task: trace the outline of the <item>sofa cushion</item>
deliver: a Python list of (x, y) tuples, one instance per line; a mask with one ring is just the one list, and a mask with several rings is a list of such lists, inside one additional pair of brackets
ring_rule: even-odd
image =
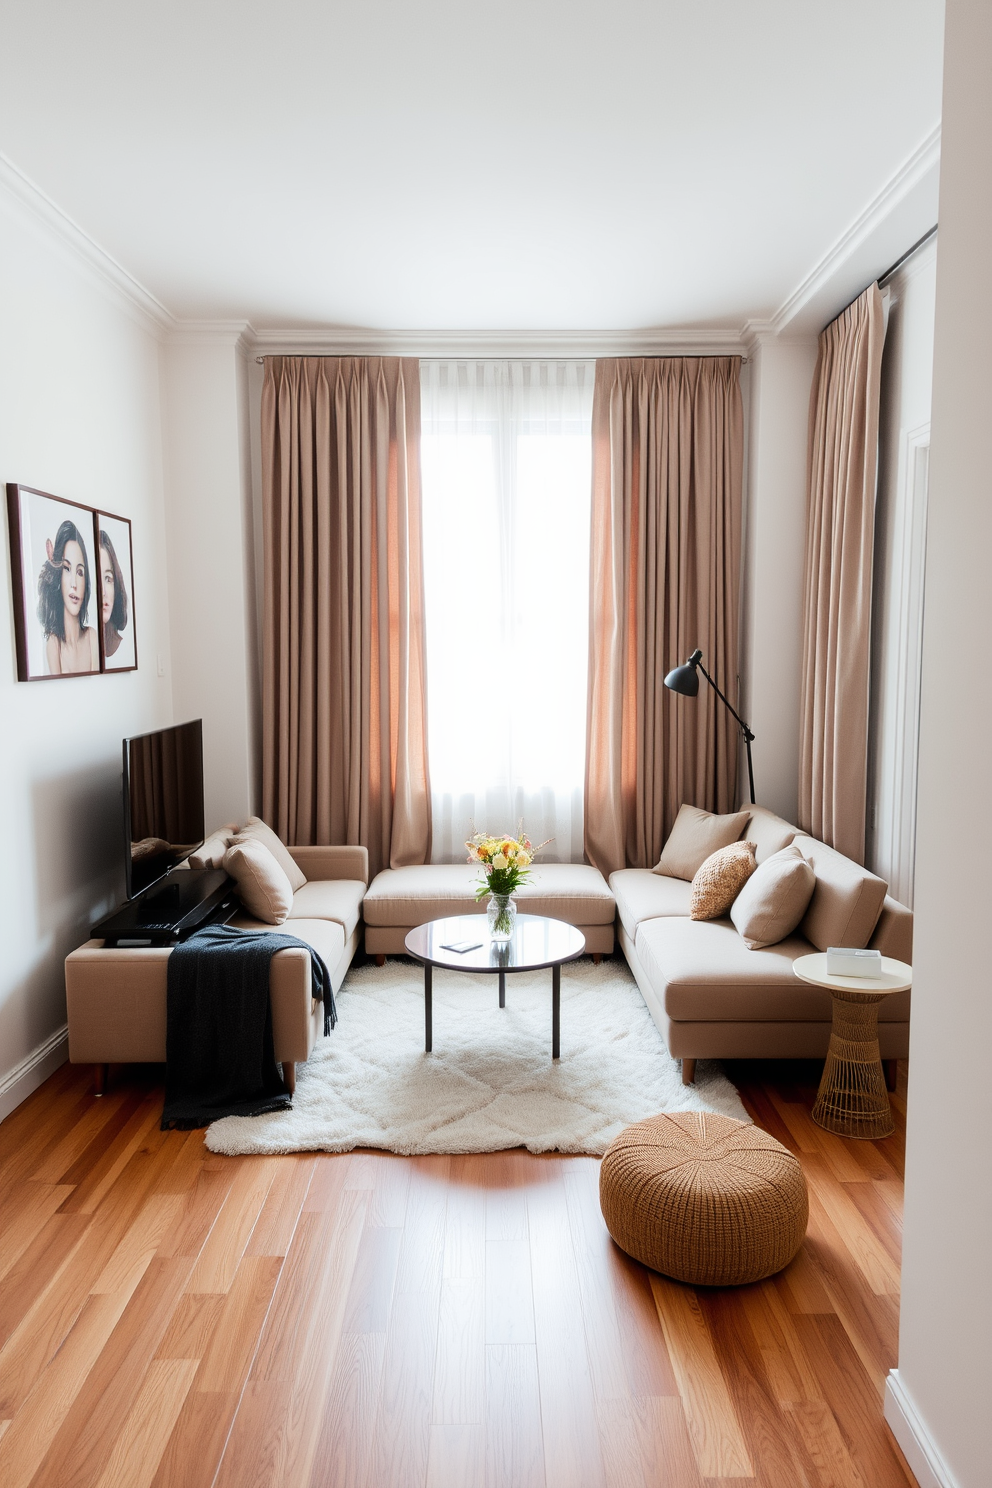
[(336, 920), (322, 919), (308, 919), (286, 920), (280, 925), (273, 925), (259, 921), (247, 914), (236, 918), (231, 922), (236, 928), (256, 930), (296, 937), (313, 947), (322, 958), (329, 971), (333, 971), (343, 952), (347, 938), (343, 926)]
[(750, 817), (746, 830), (747, 839), (755, 843), (756, 853), (756, 860), (759, 865), (775, 853), (792, 843), (797, 834), (798, 829), (771, 811), (761, 806), (749, 806)]
[[(363, 915), (367, 925), (412, 927), (436, 919), (477, 912), (485, 913), (486, 901), (474, 898), (481, 872), (477, 864), (431, 864), (384, 870), (375, 877), (364, 898)], [(519, 912), (560, 919), (578, 925), (611, 924), (615, 916), (615, 901), (605, 880), (596, 868), (579, 864), (552, 864), (533, 869), (531, 880), (516, 892)]]
[(691, 880), (702, 864), (713, 852), (739, 839), (750, 815), (747, 810), (727, 815), (717, 815), (683, 803), (662, 852), (660, 860), (653, 870), (656, 874)]
[(235, 881), (240, 899), (248, 913), (258, 920), (271, 926), (284, 922), (292, 909), (293, 893), (288, 878), (275, 858), (260, 841), (248, 838), (242, 841), (234, 840), (223, 860), (223, 868)]
[(754, 842), (746, 841), (731, 844), (710, 855), (701, 866), (691, 882), (690, 917), (697, 920), (718, 918), (725, 915), (756, 868)]
[(821, 952), (833, 947), (866, 948), (882, 910), (887, 890), (885, 881), (823, 843), (805, 834), (798, 834), (794, 843), (812, 865), (816, 878), (814, 891), (800, 928), (805, 937)]
[(308, 880), (276, 833), (263, 821), (257, 817), (250, 817), (232, 840), (234, 843), (250, 839), (260, 841), (277, 861), (288, 879), (292, 890), (296, 891)]
[[(700, 921), (678, 918), (658, 918), (641, 923), (635, 942), (635, 952), (669, 1018), (678, 1021), (727, 1021), (832, 1022), (832, 1000), (829, 991), (801, 981), (792, 970), (793, 959), (811, 952), (809, 942), (797, 934), (767, 949), (750, 952), (729, 920)], [(880, 1006), (880, 1020), (899, 1022), (909, 1019), (909, 991), (886, 997)]]
[(794, 932), (805, 914), (815, 888), (815, 878), (811, 866), (797, 847), (791, 844), (769, 857), (751, 876), (730, 908), (730, 917), (749, 950), (755, 950), (776, 944)]
[(342, 925), (347, 939), (357, 926), (366, 889), (365, 882), (350, 880), (334, 880), (324, 881), (310, 880), (296, 891), (286, 925), (298, 919), (314, 920), (323, 919), (336, 921)]
[(613, 872), (610, 876), (609, 885), (614, 895), (621, 922), (631, 939), (635, 937), (637, 926), (644, 920), (662, 916), (689, 916), (691, 900), (691, 885), (688, 881), (655, 874), (654, 870), (640, 869), (624, 869)]

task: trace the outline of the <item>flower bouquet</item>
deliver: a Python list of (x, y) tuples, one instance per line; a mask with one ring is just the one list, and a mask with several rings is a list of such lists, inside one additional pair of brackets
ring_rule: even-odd
[(527, 837), (522, 835), (522, 823), (517, 837), (493, 836), (480, 832), (465, 844), (469, 854), (468, 862), (477, 862), (482, 866), (484, 875), (477, 888), (476, 899), (491, 896), (487, 912), (491, 938), (498, 941), (508, 940), (512, 935), (516, 912), (513, 894), (530, 876), (530, 867), (535, 855), (546, 842), (535, 848)]

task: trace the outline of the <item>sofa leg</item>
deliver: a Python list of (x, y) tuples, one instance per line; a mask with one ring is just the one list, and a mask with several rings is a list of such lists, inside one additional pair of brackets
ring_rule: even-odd
[(695, 1078), (696, 1058), (683, 1058), (681, 1062), (681, 1076), (683, 1085), (693, 1085)]
[(94, 1093), (96, 1097), (101, 1097), (105, 1094), (109, 1073), (109, 1063), (99, 1063), (94, 1066)]
[(295, 1094), (296, 1082), (296, 1067), (294, 1062), (290, 1062), (282, 1061), (283, 1080), (287, 1090), (290, 1095)]
[(883, 1063), (886, 1087), (888, 1091), (893, 1092), (896, 1090), (898, 1071), (898, 1061), (895, 1059), (885, 1059)]
[(593, 964), (598, 966), (602, 960), (602, 953), (594, 952), (592, 955), (592, 960)]
[(385, 965), (386, 957), (385, 953), (376, 953), (374, 958), (376, 966), (381, 967)]

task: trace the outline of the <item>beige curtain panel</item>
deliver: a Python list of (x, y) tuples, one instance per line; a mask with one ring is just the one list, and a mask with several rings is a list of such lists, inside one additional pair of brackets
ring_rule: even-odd
[(266, 357), (262, 399), (264, 578), (263, 692), (263, 817), (290, 844), (358, 844), (369, 848), (371, 870), (430, 861), (430, 805), (426, 736), (426, 701), (420, 481), (420, 369), (416, 359)]
[(799, 803), (799, 825), (858, 863), (864, 862), (867, 771), (871, 599), (881, 364), (884, 335), (883, 305), (878, 285), (873, 284), (821, 333), (810, 404), (804, 586)]
[(597, 362), (592, 423), (593, 435), (589, 702), (585, 804), (585, 850), (590, 861), (606, 874), (621, 867), (653, 867), (682, 802), (723, 813), (737, 806), (737, 725), (704, 681), (695, 700), (677, 697), (664, 687), (664, 676), (699, 646), (707, 668), (732, 700), (736, 694), (741, 537), (743, 431), (739, 358), (604, 359)]

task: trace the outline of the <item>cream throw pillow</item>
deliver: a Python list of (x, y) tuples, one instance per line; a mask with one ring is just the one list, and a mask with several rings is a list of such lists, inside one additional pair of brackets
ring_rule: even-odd
[(716, 815), (683, 803), (663, 850), (659, 862), (652, 871), (658, 874), (691, 881), (706, 859), (714, 852), (739, 840), (749, 818), (748, 810), (726, 815)]
[(693, 878), (691, 886), (690, 918), (694, 920), (709, 920), (718, 918), (726, 914), (746, 882), (756, 870), (755, 845), (752, 841), (734, 843), (711, 854), (703, 863)]
[(294, 893), (308, 881), (283, 843), (267, 824), (259, 818), (254, 816), (249, 818), (245, 824), (232, 839), (232, 845), (249, 839), (261, 842), (268, 850), (283, 870)]
[(218, 829), (205, 839), (201, 847), (189, 856), (188, 862), (190, 867), (196, 869), (220, 869), (229, 846), (238, 829), (237, 823), (230, 823)]
[(815, 888), (816, 878), (812, 868), (798, 848), (790, 845), (773, 854), (758, 867), (745, 884), (730, 910), (730, 916), (748, 948), (753, 950), (776, 944), (794, 931), (802, 920)]
[(239, 896), (247, 911), (256, 919), (268, 924), (281, 924), (287, 919), (293, 903), (293, 891), (287, 876), (273, 855), (261, 841), (249, 839), (232, 844), (223, 860), (223, 868), (236, 882)]

